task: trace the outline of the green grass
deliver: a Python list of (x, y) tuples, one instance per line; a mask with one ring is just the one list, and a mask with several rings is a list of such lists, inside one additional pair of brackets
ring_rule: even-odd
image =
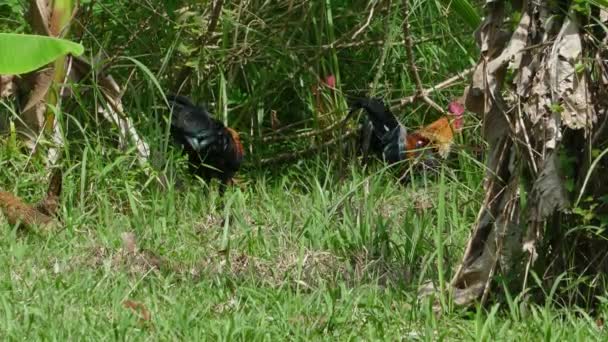
[[(143, 172), (131, 166), (136, 159), (129, 155), (104, 174), (104, 167), (116, 158), (111, 154), (88, 153), (86, 158), (64, 162), (66, 171), (61, 215), (65, 229), (50, 236), (40, 236), (10, 226), (1, 220), (0, 266), (4, 271), (0, 279), (0, 334), (9, 339), (223, 339), (385, 339), (428, 340), (601, 339), (593, 319), (549, 306), (522, 306), (516, 302), (471, 312), (448, 310), (440, 318), (433, 315), (430, 301), (418, 299), (416, 287), (427, 280), (449, 279), (460, 256), (480, 199), (479, 176), (463, 184), (464, 172), (446, 167), (442, 176), (419, 176), (409, 186), (396, 185), (393, 174), (375, 166), (365, 173), (353, 162), (342, 175), (321, 158), (265, 174), (245, 173), (246, 185), (227, 192), (225, 211), (219, 211), (216, 187), (188, 180), (182, 190), (161, 191), (152, 183), (145, 183)], [(43, 169), (21, 157), (6, 158), (5, 148), (0, 176), (4, 187), (33, 202), (42, 195)], [(123, 249), (121, 233), (134, 232), (140, 248), (152, 251), (171, 264), (160, 271), (147, 267), (142, 257), (128, 255)], [(127, 299), (143, 303), (150, 313), (151, 321), (143, 322), (121, 303)], [(470, 162), (461, 169), (481, 175)], [(466, 162), (467, 158), (456, 158), (455, 162)]]

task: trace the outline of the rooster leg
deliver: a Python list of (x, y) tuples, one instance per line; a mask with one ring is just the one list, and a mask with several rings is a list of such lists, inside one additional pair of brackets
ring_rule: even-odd
[(222, 199), (228, 186), (232, 186), (233, 184), (233, 180), (230, 176), (230, 178), (223, 178), (219, 185), (219, 194)]
[(362, 142), (361, 141), (362, 157), (362, 162), (363, 166), (367, 165), (369, 161), (369, 150), (371, 141), (371, 137), (373, 128), (371, 124), (372, 123), (367, 122), (366, 125), (361, 128)]

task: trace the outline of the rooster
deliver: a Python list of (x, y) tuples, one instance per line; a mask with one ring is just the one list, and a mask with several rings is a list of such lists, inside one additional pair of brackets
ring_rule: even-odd
[(416, 157), (422, 148), (432, 148), (443, 158), (447, 157), (451, 147), (455, 133), (462, 130), (464, 106), (455, 100), (449, 104), (448, 109), (451, 117), (445, 116), (411, 133), (399, 122), (386, 104), (379, 99), (373, 98), (358, 98), (351, 102), (351, 113), (359, 109), (364, 109), (369, 119), (371, 132), (369, 148), (387, 162), (391, 164)]
[(172, 116), (170, 133), (175, 143), (183, 148), (188, 157), (190, 165), (190, 171), (207, 181), (216, 178), (221, 179), (220, 194), (225, 191), (226, 186), (233, 183), (233, 176), (240, 168), (244, 155), (244, 150), (237, 132), (211, 116), (206, 107), (195, 105), (186, 97), (168, 94), (167, 99), (173, 111)]

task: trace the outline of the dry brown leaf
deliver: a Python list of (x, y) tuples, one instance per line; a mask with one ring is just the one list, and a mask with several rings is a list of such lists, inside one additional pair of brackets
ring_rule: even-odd
[(504, 44), (508, 39), (497, 23), (503, 23), (505, 12), (503, 1), (498, 1), (490, 0), (486, 2), (487, 14), (477, 31), (475, 33), (475, 38), (482, 54), (489, 57), (493, 57), (496, 53), (502, 51)]
[(8, 192), (0, 191), (0, 211), (3, 213), (10, 225), (23, 224), (25, 228), (32, 229), (40, 228), (43, 230), (51, 230), (56, 224), (55, 220), (51, 217), (42, 213), (13, 194)]
[(582, 48), (582, 41), (580, 35), (580, 26), (576, 18), (568, 16), (565, 21), (557, 37), (549, 58), (547, 66), (551, 76), (551, 82), (550, 87), (552, 94), (552, 99), (554, 103), (561, 103), (563, 108), (561, 115), (563, 124), (573, 129), (590, 128), (592, 124), (598, 120), (591, 101), (591, 97), (588, 93), (586, 74), (577, 72), (577, 63), (583, 63)]
[(54, 75), (54, 67), (49, 64), (46, 68), (32, 72), (24, 77), (24, 84), (29, 90), (28, 99), (23, 108), (23, 112), (26, 112), (43, 101), (45, 98), (52, 84)]
[(138, 302), (131, 300), (125, 300), (122, 304), (124, 307), (128, 309), (133, 313), (138, 316), (141, 322), (145, 322), (150, 321), (151, 317), (150, 311), (147, 308), (143, 303)]
[(527, 12), (524, 12), (516, 30), (512, 35), (510, 40), (507, 46), (498, 57), (491, 61), (488, 66), (488, 72), (491, 74), (496, 74), (498, 70), (508, 64), (511, 69), (518, 69), (521, 63), (523, 50), (527, 43), (528, 34), (529, 28), (530, 30), (531, 19)]
[(34, 31), (38, 34), (49, 36), (53, 36), (49, 29), (50, 7), (50, 1), (46, 0), (30, 0), (30, 5), (29, 7), (30, 11), (28, 16), (30, 24)]
[(541, 222), (556, 210), (563, 210), (569, 207), (569, 201), (566, 189), (560, 175), (559, 162), (557, 152), (551, 151), (545, 160), (542, 168), (533, 186), (530, 198), (538, 200), (530, 204), (530, 220)]
[(20, 83), (23, 89), (29, 89), (27, 101), (16, 123), (19, 134), (23, 137), (24, 143), (31, 151), (35, 150), (37, 141), (38, 132), (40, 132), (44, 125), (46, 108), (46, 96), (52, 84), (55, 70), (53, 66), (49, 65), (43, 69), (30, 73), (24, 77)]
[(3, 98), (12, 96), (15, 92), (15, 84), (14, 80), (15, 76), (13, 75), (0, 75), (0, 99)]

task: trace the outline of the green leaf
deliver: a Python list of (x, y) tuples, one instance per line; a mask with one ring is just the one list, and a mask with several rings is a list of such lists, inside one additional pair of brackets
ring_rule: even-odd
[(465, 21), (468, 26), (472, 29), (478, 28), (481, 22), (481, 18), (479, 14), (471, 2), (467, 0), (440, 0), (452, 10)]
[(131, 57), (126, 56), (122, 58), (129, 60), (132, 62), (142, 70), (150, 80), (157, 89), (162, 96), (164, 101), (167, 106), (170, 106), (166, 98), (163, 90), (158, 80), (149, 68), (145, 65), (136, 59)]
[(608, 8), (608, 0), (590, 0), (589, 2), (594, 5), (599, 7)]
[(8, 33), (0, 33), (0, 74), (10, 75), (11, 74), (22, 74), (30, 72), (50, 63), (63, 55), (70, 54), (77, 56), (81, 55), (84, 51), (84, 47), (80, 44), (68, 40), (46, 36)]

